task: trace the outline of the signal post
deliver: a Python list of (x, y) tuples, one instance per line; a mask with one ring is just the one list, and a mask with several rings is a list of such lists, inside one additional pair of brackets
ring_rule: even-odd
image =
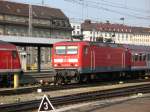
[(19, 74), (18, 73), (14, 73), (14, 88), (18, 88), (19, 86)]

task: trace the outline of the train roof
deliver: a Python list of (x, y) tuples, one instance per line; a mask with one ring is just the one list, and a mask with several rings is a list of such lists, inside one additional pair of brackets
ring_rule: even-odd
[(138, 45), (132, 45), (126, 44), (122, 44), (123, 47), (132, 51), (136, 51), (134, 50), (141, 52), (150, 52), (150, 46)]
[(57, 42), (53, 45), (67, 45), (65, 44), (71, 45), (75, 45), (80, 44), (84, 45), (88, 45), (90, 44), (86, 41), (60, 41), (62, 42)]
[(0, 40), (0, 50), (3, 49), (7, 49), (16, 50), (16, 46), (7, 42)]
[(128, 49), (132, 51), (146, 52), (150, 52), (150, 46), (138, 45), (127, 44), (123, 44), (109, 43), (98, 42), (84, 41), (61, 41), (63, 42), (58, 42), (54, 44), (57, 45), (67, 45), (65, 44), (74, 45), (78, 44), (87, 45), (91, 45), (104, 46), (116, 48), (123, 48)]

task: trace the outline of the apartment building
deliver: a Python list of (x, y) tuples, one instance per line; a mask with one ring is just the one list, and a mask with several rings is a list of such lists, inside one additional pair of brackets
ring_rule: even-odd
[[(24, 36), (26, 37), (30, 36), (34, 37), (53, 38), (57, 38), (70, 39), (72, 29), (69, 20), (66, 16), (60, 9), (48, 7), (46, 6), (33, 5), (18, 3), (13, 2), (9, 1), (0, 1), (0, 35), (20, 36), (20, 37)], [(37, 63), (37, 48), (27, 47), (18, 47), (21, 53), (27, 56), (27, 62), (28, 64), (32, 64)], [(50, 48), (42, 48), (42, 55), (41, 59), (43, 63), (46, 63), (50, 61)]]
[(92, 23), (91, 20), (85, 20), (81, 25), (82, 32), (84, 37), (84, 40), (93, 41), (95, 41), (100, 38), (104, 41), (111, 38), (112, 42), (117, 43), (133, 44), (144, 45), (150, 45), (150, 28), (141, 27), (129, 26), (121, 24), (113, 24), (108, 21), (105, 23)]

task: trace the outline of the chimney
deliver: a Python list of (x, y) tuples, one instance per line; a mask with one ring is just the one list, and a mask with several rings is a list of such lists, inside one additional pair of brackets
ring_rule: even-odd
[(86, 19), (88, 20), (85, 20), (86, 25), (87, 24), (91, 24), (91, 20), (90, 19)]

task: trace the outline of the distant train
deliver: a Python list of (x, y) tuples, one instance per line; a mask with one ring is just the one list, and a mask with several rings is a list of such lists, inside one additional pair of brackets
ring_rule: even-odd
[(56, 80), (54, 80), (58, 83), (66, 83), (69, 81), (73, 80), (73, 79), (78, 82), (83, 82), (85, 81), (94, 79), (98, 77), (108, 77), (106, 78), (114, 77), (118, 77), (130, 75), (131, 76), (136, 77), (140, 75), (144, 75), (145, 73), (149, 72), (150, 68), (150, 47), (146, 46), (133, 45), (119, 44), (106, 43), (92, 42), (81, 41), (77, 42), (59, 42), (54, 44), (52, 56), (52, 65), (56, 72)]
[(13, 75), (12, 77), (13, 73), (20, 73), (21, 71), (21, 66), (19, 56), (15, 45), (2, 41), (0, 41), (0, 85), (8, 83), (11, 83), (8, 81), (11, 81), (13, 77)]

